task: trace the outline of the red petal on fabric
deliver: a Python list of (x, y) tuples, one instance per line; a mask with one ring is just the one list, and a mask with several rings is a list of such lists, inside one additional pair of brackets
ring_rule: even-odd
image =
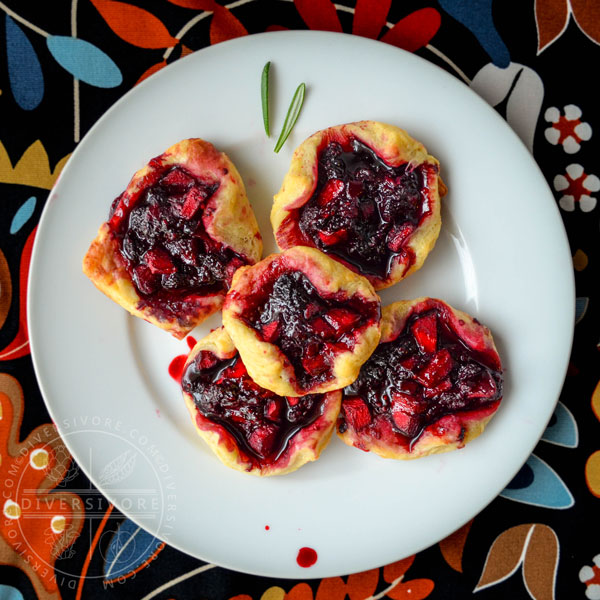
[(437, 32), (441, 23), (441, 18), (439, 12), (435, 9), (427, 7), (416, 11), (401, 20), (382, 36), (381, 41), (394, 45), (410, 52), (413, 52), (426, 45), (433, 37)]
[(342, 28), (334, 4), (329, 0), (294, 0), (294, 3), (301, 17), (310, 29), (328, 31), (341, 32)]
[(273, 24), (275, 25), (270, 25), (266, 27), (265, 31), (287, 31), (290, 29), (289, 28), (279, 25)]
[(386, 22), (386, 18), (391, 5), (391, 0), (357, 0), (354, 15), (352, 32), (353, 34), (375, 39), (377, 38)]
[[(315, 600), (344, 600), (346, 597), (346, 583), (339, 577), (322, 578), (316, 593)], [(285, 600), (288, 600), (287, 596)]]
[(542, 52), (545, 48), (557, 39), (565, 29), (567, 25), (569, 17), (569, 7), (568, 0), (535, 0), (535, 14), (538, 37), (538, 53)]
[(164, 60), (160, 62), (153, 65), (144, 72), (137, 81), (135, 85), (139, 84), (139, 83), (147, 78), (167, 65), (167, 62)]
[(19, 276), (19, 328), (17, 334), (11, 343), (0, 352), (0, 361), (17, 359), (30, 353), (30, 349), (28, 335), (27, 312), (27, 291), (28, 279), (32, 248), (37, 228), (33, 229), (25, 243), (21, 257)]
[(595, 43), (600, 44), (600, 5), (596, 2), (589, 2), (589, 0), (571, 0), (571, 7), (575, 20), (582, 31)]
[(218, 4), (213, 0), (168, 0), (170, 3), (186, 8), (197, 10), (213, 11)]
[(458, 530), (439, 542), (439, 547), (444, 558), (450, 567), (456, 571), (462, 573), (462, 560), (465, 543), (473, 521), (472, 520)]
[(405, 573), (414, 561), (415, 557), (414, 555), (409, 557), (385, 566), (383, 572), (383, 577), (388, 584), (393, 582)]
[(243, 36), (248, 34), (247, 30), (237, 18), (227, 9), (221, 6), (216, 6), (214, 12), (210, 28), (210, 43), (214, 44), (231, 39)]
[(430, 595), (434, 588), (434, 581), (427, 579), (415, 579), (404, 583), (400, 583), (390, 590), (386, 591), (386, 596), (394, 600), (422, 600)]
[(182, 44), (181, 53), (180, 58), (182, 58), (191, 54), (195, 51), (194, 50)]
[(308, 584), (303, 582), (296, 585), (285, 595), (285, 600), (313, 600), (313, 595), (312, 588)]
[(363, 600), (373, 595), (377, 587), (379, 579), (379, 568), (353, 574), (348, 577), (346, 582), (340, 577), (332, 577), (322, 579), (317, 590), (315, 600), (343, 600), (347, 598), (350, 600)]
[(350, 600), (362, 600), (371, 597), (375, 593), (379, 579), (379, 569), (377, 568), (371, 570), (349, 575), (346, 585), (348, 592), (348, 596)]
[(163, 23), (159, 19), (149, 12), (136, 6), (113, 0), (90, 0), (114, 33), (127, 42), (138, 47), (152, 49), (164, 48), (173, 46), (179, 41), (171, 35)]
[(4, 255), (0, 247), (0, 329), (1, 329), (8, 315), (12, 301), (12, 284), (9, 266)]

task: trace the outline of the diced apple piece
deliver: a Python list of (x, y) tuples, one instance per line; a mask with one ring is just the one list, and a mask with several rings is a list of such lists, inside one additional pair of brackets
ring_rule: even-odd
[(358, 430), (363, 428), (370, 424), (372, 419), (369, 409), (364, 401), (359, 397), (351, 397), (344, 400), (342, 407), (347, 424), (354, 430)]
[(421, 370), (415, 378), (426, 387), (431, 388), (435, 386), (448, 376), (454, 364), (452, 357), (447, 349), (442, 349), (437, 352), (430, 361), (425, 368)]
[(416, 342), (423, 353), (432, 353), (436, 351), (437, 343), (437, 319), (435, 313), (430, 313), (421, 317), (414, 322), (411, 329)]
[(150, 270), (152, 274), (172, 274), (178, 271), (167, 251), (158, 248), (154, 248), (145, 252), (143, 256), (143, 260)]

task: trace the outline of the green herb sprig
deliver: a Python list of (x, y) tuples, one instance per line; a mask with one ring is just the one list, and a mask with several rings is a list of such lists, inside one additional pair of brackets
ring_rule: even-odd
[[(288, 109), (282, 130), (274, 148), (274, 152), (278, 153), (281, 149), (289, 136), (299, 116), (304, 100), (306, 89), (304, 81), (297, 88)], [(261, 78), (261, 102), (263, 122), (266, 135), (270, 138), (269, 99), (269, 76), (271, 64), (269, 60), (263, 67)]]
[(274, 152), (277, 154), (284, 144), (291, 132), (297, 120), (304, 101), (306, 85), (302, 82), (297, 88), (290, 104), (281, 133), (274, 148)]
[(270, 61), (265, 64), (262, 72), (261, 81), (261, 99), (263, 120), (265, 132), (268, 138), (270, 137), (269, 116), (269, 72), (271, 63)]

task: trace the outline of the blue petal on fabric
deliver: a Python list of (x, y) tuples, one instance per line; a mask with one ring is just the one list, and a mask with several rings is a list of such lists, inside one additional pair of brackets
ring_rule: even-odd
[(576, 315), (575, 324), (579, 323), (582, 320), (586, 313), (589, 305), (589, 297), (576, 297), (576, 303), (575, 307)]
[(6, 15), (5, 27), (8, 71), (11, 91), (19, 107), (25, 110), (34, 110), (40, 103), (44, 94), (44, 79), (40, 63), (32, 44), (19, 26), (10, 16)]
[(525, 463), (506, 488), (511, 490), (527, 488), (533, 483), (534, 479), (534, 473), (531, 467), (527, 463)]
[(23, 596), (21, 592), (17, 589), (10, 585), (0, 584), (0, 600), (23, 600)]
[(10, 230), (10, 234), (16, 234), (31, 217), (35, 209), (36, 203), (37, 200), (35, 196), (32, 196), (18, 209), (13, 218), (11, 223)]
[(574, 499), (571, 493), (557, 474), (550, 466), (538, 457), (532, 454), (521, 470), (500, 495), (504, 498), (527, 504), (554, 509), (563, 509), (570, 508), (574, 503)]
[(126, 577), (131, 574), (139, 567), (150, 560), (163, 543), (127, 518), (119, 526), (112, 538), (105, 555), (104, 578), (106, 582)]
[(111, 58), (96, 46), (82, 39), (66, 36), (48, 36), (47, 41), (47, 46), (54, 59), (66, 70), (76, 78), (95, 87), (106, 88), (116, 87), (122, 83), (123, 78), (120, 70)]
[(508, 49), (499, 35), (493, 23), (492, 10), (492, 0), (439, 0), (440, 6), (450, 15), (460, 22), (472, 32), (495, 65), (502, 68), (507, 67), (510, 63), (510, 55)]
[(552, 418), (541, 439), (554, 444), (570, 448), (576, 448), (578, 445), (578, 429), (576, 421), (572, 414), (563, 403), (559, 401), (556, 407)]

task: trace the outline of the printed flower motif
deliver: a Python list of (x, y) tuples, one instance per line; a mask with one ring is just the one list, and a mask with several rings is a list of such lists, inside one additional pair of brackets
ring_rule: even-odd
[(560, 553), (558, 537), (552, 528), (544, 524), (538, 523), (518, 525), (503, 531), (495, 540), (489, 550), (480, 579), (475, 588), (474, 592), (500, 584), (510, 577), (520, 568), (524, 585), (532, 599), (555, 599), (555, 583)]
[[(600, 450), (596, 450), (587, 459), (585, 467), (585, 478), (587, 486), (592, 495), (600, 499)], [(592, 395), (591, 404), (592, 411), (598, 420), (600, 420), (600, 380), (596, 386)]]
[[(384, 0), (357, 0), (355, 8), (352, 29), (353, 34), (383, 41), (401, 48), (409, 52), (413, 52), (428, 44), (440, 27), (441, 17), (436, 9), (429, 7), (419, 9), (403, 18), (390, 28), (386, 27), (386, 17), (392, 2)], [(336, 5), (330, 0), (293, 0), (296, 8), (301, 17), (310, 29), (342, 32), (342, 26), (337, 13)]]
[(600, 600), (600, 553), (593, 558), (594, 566), (585, 566), (580, 570), (579, 575), (580, 581), (586, 584), (585, 596), (590, 600)]
[(0, 373), (0, 480), (3, 485), (3, 497), (0, 503), (0, 564), (9, 565), (21, 569), (29, 578), (39, 600), (56, 600), (61, 597), (54, 571), (55, 561), (78, 537), (83, 524), (84, 511), (83, 500), (78, 496), (67, 491), (56, 492), (56, 484), (67, 472), (72, 457), (64, 451), (64, 444), (51, 424), (37, 426), (23, 441), (19, 441), (20, 430), (24, 409), (24, 398), (20, 383), (11, 375)]
[(564, 151), (568, 154), (574, 154), (580, 150), (580, 142), (589, 140), (592, 135), (592, 130), (589, 124), (581, 121), (582, 111), (578, 106), (571, 104), (564, 107), (564, 115), (561, 115), (559, 109), (555, 107), (551, 107), (547, 109), (544, 116), (546, 121), (553, 124), (544, 131), (547, 141), (553, 145), (562, 144)]
[(574, 211), (577, 203), (583, 212), (590, 212), (596, 207), (597, 199), (589, 195), (600, 190), (600, 180), (596, 175), (590, 174), (586, 174), (582, 166), (578, 164), (569, 164), (566, 169), (566, 175), (557, 175), (554, 179), (553, 185), (555, 190), (563, 193), (558, 203), (562, 209), (568, 212)]
[[(345, 580), (340, 577), (323, 578), (320, 582), (316, 592), (305, 581), (295, 585), (286, 593), (282, 587), (274, 586), (269, 588), (261, 595), (261, 600), (345, 600), (346, 598), (372, 600), (385, 597), (394, 600), (423, 600), (429, 596), (435, 587), (432, 580), (423, 578), (419, 579), (405, 580), (406, 573), (416, 559), (414, 555), (378, 569), (374, 569), (349, 575)], [(245, 594), (229, 597), (229, 600), (253, 600), (252, 596)], [(388, 586), (382, 591), (375, 595), (376, 590), (380, 583), (380, 575)]]

